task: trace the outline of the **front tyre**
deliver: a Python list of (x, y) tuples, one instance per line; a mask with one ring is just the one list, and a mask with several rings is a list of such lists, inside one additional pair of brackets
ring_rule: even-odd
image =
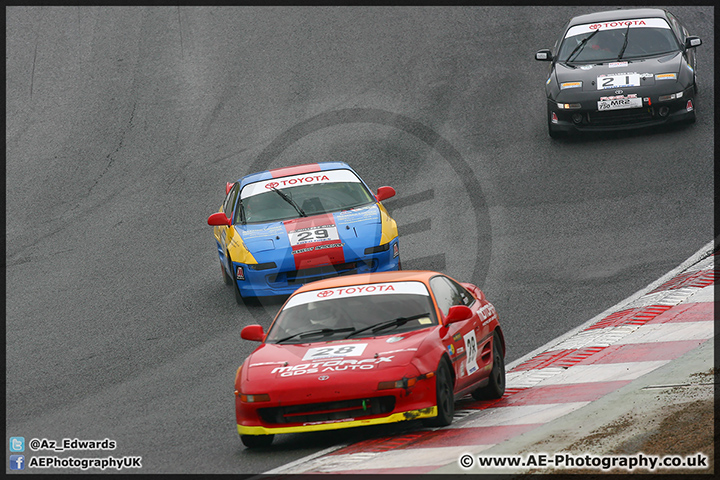
[(488, 384), (484, 387), (479, 388), (472, 392), (472, 397), (476, 400), (488, 400), (501, 398), (505, 391), (506, 380), (505, 379), (505, 369), (504, 360), (500, 345), (500, 338), (496, 331), (493, 335), (493, 365)]
[(275, 435), (241, 435), (241, 440), (245, 447), (250, 448), (259, 448), (268, 447), (271, 445)]
[[(222, 276), (223, 280), (226, 285), (230, 285), (234, 283), (231, 275), (229, 275), (224, 265), (221, 262), (221, 268)], [(230, 271), (232, 271), (232, 263), (230, 263)], [(229, 255), (226, 254), (226, 258), (230, 259), (229, 258)]]
[[(233, 285), (233, 289), (236, 302), (238, 305), (255, 306), (259, 305), (260, 303), (257, 299), (257, 297), (244, 297), (241, 293), (239, 287), (238, 282), (234, 277), (230, 277), (230, 280)], [(230, 265), (232, 266), (233, 264), (231, 257), (230, 258), (229, 253), (227, 257)]]
[(452, 377), (446, 361), (441, 360), (436, 373), (436, 393), (437, 415), (436, 417), (422, 420), (425, 426), (432, 427), (440, 427), (449, 425), (452, 423), (454, 412), (454, 393)]

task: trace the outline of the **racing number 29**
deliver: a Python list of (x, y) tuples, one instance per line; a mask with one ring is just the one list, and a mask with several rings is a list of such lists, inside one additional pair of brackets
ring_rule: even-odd
[(328, 230), (324, 228), (320, 228), (322, 229), (310, 230), (297, 233), (297, 241), (300, 242), (311, 241), (315, 240), (317, 241), (330, 238)]

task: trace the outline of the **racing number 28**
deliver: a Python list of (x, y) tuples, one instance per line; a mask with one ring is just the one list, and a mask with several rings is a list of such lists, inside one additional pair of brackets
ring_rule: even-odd
[(367, 344), (353, 344), (351, 345), (337, 345), (311, 348), (307, 350), (302, 360), (306, 361), (309, 360), (314, 360), (322, 358), (354, 356), (360, 356), (363, 352)]

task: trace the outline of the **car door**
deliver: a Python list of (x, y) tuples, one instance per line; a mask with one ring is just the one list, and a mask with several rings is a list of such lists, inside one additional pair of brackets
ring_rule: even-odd
[(483, 359), (483, 351), (488, 349), (489, 336), (483, 331), (477, 314), (480, 302), (466, 289), (451, 279), (441, 274), (430, 279), (430, 285), (437, 304), (443, 316), (447, 315), (450, 307), (454, 305), (467, 305), (473, 312), (473, 316), (469, 319), (449, 325), (443, 342), (452, 361), (456, 379), (456, 391), (478, 380), (478, 378), (487, 375), (483, 368), (489, 359)]

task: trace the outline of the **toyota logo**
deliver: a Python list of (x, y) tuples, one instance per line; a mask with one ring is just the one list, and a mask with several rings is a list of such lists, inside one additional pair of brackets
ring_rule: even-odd
[(620, 90), (615, 90), (615, 94), (619, 95), (623, 93), (623, 90), (618, 89)]
[(280, 185), (279, 184), (278, 182), (270, 182), (265, 185), (265, 188), (270, 189), (276, 188)]
[(333, 291), (322, 291), (318, 293), (317, 296), (321, 298), (329, 297), (329, 296), (333, 295)]
[(323, 375), (324, 376), (320, 376), (319, 375), (318, 380), (323, 381), (329, 379), (329, 376)]

